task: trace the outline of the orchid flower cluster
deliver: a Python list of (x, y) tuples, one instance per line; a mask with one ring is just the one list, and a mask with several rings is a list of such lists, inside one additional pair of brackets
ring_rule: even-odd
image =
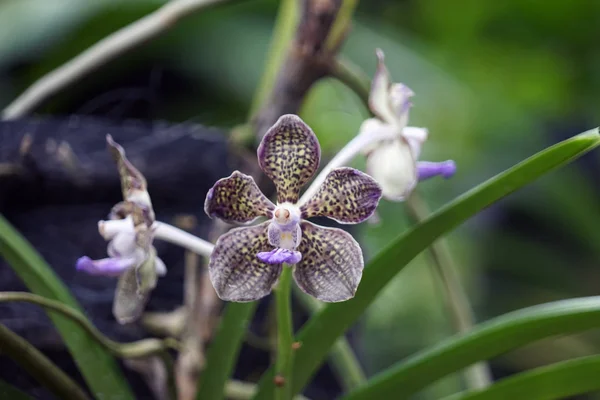
[[(393, 84), (384, 62), (383, 51), (377, 50), (378, 63), (369, 98), (369, 106), (375, 117), (364, 121), (358, 135), (328, 164), (300, 199), (299, 193), (302, 187), (312, 179), (319, 167), (321, 152), (318, 140), (311, 128), (295, 115), (284, 115), (266, 132), (257, 150), (259, 166), (276, 187), (277, 199), (276, 205), (262, 193), (252, 177), (237, 171), (215, 183), (207, 194), (204, 206), (206, 214), (234, 224), (249, 225), (236, 228), (220, 236), (213, 248), (201, 239), (164, 224), (162, 238), (206, 254), (210, 253), (209, 276), (218, 296), (225, 301), (243, 302), (254, 301), (268, 295), (276, 284), (283, 268), (293, 268), (293, 277), (302, 291), (324, 302), (340, 302), (354, 297), (361, 279), (364, 266), (362, 249), (350, 234), (341, 229), (319, 226), (307, 220), (314, 217), (326, 217), (342, 224), (357, 224), (373, 216), (382, 196), (393, 201), (405, 200), (419, 181), (438, 175), (448, 178), (457, 170), (452, 160), (439, 163), (418, 161), (421, 149), (428, 135), (427, 129), (407, 126), (413, 92), (404, 84)], [(98, 222), (99, 233), (108, 241), (108, 258), (98, 260), (82, 257), (77, 262), (77, 269), (95, 275), (120, 276), (112, 311), (119, 322), (126, 323), (139, 318), (159, 276), (166, 274), (165, 264), (157, 257), (153, 242), (158, 230), (145, 178), (127, 159), (124, 150), (109, 135), (106, 140), (118, 166), (124, 200), (113, 207), (108, 220)], [(362, 152), (367, 156), (367, 174), (343, 165)], [(264, 222), (252, 225), (258, 218), (267, 218)]]

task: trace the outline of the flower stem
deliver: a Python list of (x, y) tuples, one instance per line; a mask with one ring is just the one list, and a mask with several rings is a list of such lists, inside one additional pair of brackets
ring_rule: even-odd
[(162, 222), (156, 221), (153, 226), (155, 239), (163, 240), (183, 247), (197, 254), (208, 257), (212, 253), (214, 246), (213, 244), (185, 231), (168, 224)]
[[(331, 350), (330, 359), (334, 370), (341, 381), (344, 391), (348, 392), (366, 382), (365, 374), (347, 339), (343, 335), (336, 340)], [(305, 294), (296, 286), (293, 287), (297, 295), (296, 297), (304, 307), (313, 315), (323, 308), (323, 303)]]
[(44, 308), (61, 314), (79, 324), (88, 334), (105, 347), (113, 354), (122, 358), (140, 358), (167, 352), (168, 349), (174, 349), (178, 348), (178, 344), (176, 340), (172, 339), (143, 339), (137, 342), (125, 343), (119, 343), (112, 340), (103, 335), (98, 329), (94, 327), (84, 315), (68, 306), (60, 302), (27, 292), (0, 292), (0, 303), (7, 302), (25, 302), (35, 304)]
[(368, 76), (366, 76), (364, 72), (348, 60), (338, 57), (333, 64), (331, 71), (331, 75), (352, 90), (363, 102), (368, 109), (370, 86), (370, 80)]
[[(464, 289), (461, 284), (456, 268), (455, 264), (444, 240), (440, 239), (429, 247), (429, 252), (433, 261), (434, 268), (442, 283), (444, 295), (450, 312), (453, 326), (456, 332), (463, 333), (470, 331), (474, 324), (474, 318), (472, 309)], [(465, 380), (469, 389), (481, 389), (490, 385), (492, 381), (491, 373), (488, 365), (484, 362), (480, 362), (465, 370)], [(415, 221), (418, 222), (428, 217), (430, 212), (424, 200), (414, 191), (406, 202), (407, 210)]]
[(17, 363), (39, 382), (46, 387), (59, 398), (64, 399), (76, 399), (85, 400), (89, 399), (88, 395), (66, 374), (53, 363), (43, 354), (28, 342), (13, 332), (4, 325), (0, 323), (0, 349), (2, 353), (10, 358)]
[(275, 400), (291, 400), (292, 396), (292, 384), (291, 380), (292, 376), (293, 354), (293, 330), (291, 310), (291, 291), (292, 267), (284, 264), (277, 288), (275, 292), (276, 301), (277, 323), (277, 351), (275, 367), (275, 382), (276, 386), (275, 391)]

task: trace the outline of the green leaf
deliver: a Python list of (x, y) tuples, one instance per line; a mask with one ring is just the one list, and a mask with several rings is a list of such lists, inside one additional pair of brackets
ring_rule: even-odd
[(489, 359), (534, 341), (556, 335), (579, 332), (600, 326), (600, 296), (574, 299), (544, 304), (506, 314), (479, 325), (468, 333), (450, 338), (434, 347), (418, 353), (398, 363), (389, 369), (373, 377), (368, 384), (349, 394), (345, 399), (360, 399), (383, 398), (392, 394), (401, 398), (406, 398), (442, 377), (462, 369), (478, 361)]
[[(294, 367), (293, 386), (294, 393), (300, 392), (310, 379), (324, 359), (338, 336), (342, 335), (363, 313), (389, 281), (398, 273), (415, 257), (437, 239), (498, 200), (523, 187), (551, 170), (563, 165), (600, 145), (599, 129), (594, 129), (559, 143), (542, 151), (462, 195), (436, 212), (413, 228), (399, 236), (372, 260), (366, 268), (355, 298), (346, 302), (327, 305), (304, 325), (296, 338), (303, 343), (296, 355)], [(273, 391), (273, 372), (271, 368), (261, 379), (256, 399), (271, 399)]]
[[(59, 332), (91, 391), (98, 399), (134, 399), (133, 395), (112, 355), (76, 323), (57, 313), (48, 311), (48, 314)], [(83, 313), (82, 309), (66, 287), (55, 274), (52, 269), (26, 240), (10, 224), (4, 217), (0, 214), (0, 254), (11, 266), (30, 291), (47, 298), (59, 301)]]
[(224, 393), (225, 385), (232, 375), (236, 360), (249, 323), (253, 315), (258, 302), (252, 302), (248, 303), (228, 303), (216, 333), (207, 353), (206, 368), (199, 377), (198, 386), (199, 387), (196, 398), (199, 400), (204, 399), (218, 400), (224, 398)]
[(517, 400), (544, 400), (561, 399), (594, 391), (600, 390), (600, 356), (589, 356), (545, 366), (504, 379), (484, 390), (479, 391), (462, 393), (445, 398), (445, 400), (502, 400), (506, 399)]
[(0, 379), (0, 399), (23, 400), (32, 400), (34, 399), (27, 394), (18, 389), (4, 381)]

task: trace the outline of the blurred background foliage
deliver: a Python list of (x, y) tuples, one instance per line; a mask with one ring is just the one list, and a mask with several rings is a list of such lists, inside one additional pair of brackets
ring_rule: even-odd
[[(433, 209), (482, 181), (551, 143), (598, 125), (597, 95), (600, 91), (600, 26), (589, 19), (600, 14), (600, 2), (587, 0), (557, 1), (528, 0), (481, 1), (477, 0), (374, 0), (360, 2), (352, 29), (341, 53), (371, 76), (375, 68), (374, 48), (382, 48), (394, 80), (404, 82), (416, 92), (410, 124), (430, 128), (430, 139), (424, 149), (424, 160), (455, 159), (460, 169), (451, 181), (431, 180), (418, 186)], [(187, 19), (163, 36), (117, 59), (43, 104), (36, 112), (42, 115), (87, 114), (119, 119), (134, 118), (193, 122), (230, 128), (246, 120), (250, 102), (263, 70), (278, 2), (274, 0), (246, 0), (231, 2)], [(597, 152), (507, 199), (482, 214), (448, 237), (454, 257), (463, 272), (479, 321), (524, 306), (567, 297), (598, 294), (600, 244)], [(105, 36), (163, 5), (163, 0), (92, 0), (0, 0), (0, 106), (6, 105), (33, 82)], [(392, 283), (363, 319), (358, 352), (370, 374), (452, 333), (438, 283), (425, 265), (430, 259), (424, 254)], [(326, 156), (330, 156), (353, 136), (368, 113), (357, 96), (338, 82), (328, 79), (320, 82), (308, 95), (301, 114), (319, 136)], [(543, 342), (493, 361), (496, 376), (598, 350), (600, 342), (593, 334)], [(380, 222), (360, 227), (368, 258), (409, 225), (401, 204), (383, 202), (379, 212)], [(460, 382), (452, 379), (443, 381), (428, 395), (437, 397), (456, 389)]]

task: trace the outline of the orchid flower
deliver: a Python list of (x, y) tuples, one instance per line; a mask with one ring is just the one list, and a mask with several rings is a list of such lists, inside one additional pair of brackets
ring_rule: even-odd
[(366, 143), (371, 138), (375, 136), (386, 138), (369, 145), (363, 150), (367, 157), (366, 171), (381, 185), (384, 197), (390, 200), (397, 201), (405, 200), (412, 191), (419, 180), (423, 180), (440, 175), (446, 178), (452, 177), (456, 170), (455, 162), (450, 160), (438, 163), (418, 161), (422, 145), (428, 137), (428, 129), (407, 126), (409, 110), (412, 105), (410, 100), (414, 93), (405, 85), (398, 83), (391, 83), (390, 75), (384, 63), (384, 53), (378, 48), (377, 52), (378, 64), (376, 72), (372, 82), (369, 98), (369, 107), (375, 116), (363, 122), (359, 134), (364, 136)]
[(221, 236), (217, 241), (209, 263), (209, 276), (218, 296), (223, 300), (241, 302), (257, 300), (269, 294), (284, 267), (292, 267), (295, 281), (304, 292), (326, 302), (340, 302), (353, 297), (361, 279), (364, 263), (361, 248), (350, 234), (340, 229), (323, 227), (309, 222), (308, 218), (324, 216), (346, 225), (362, 222), (373, 214), (381, 197), (381, 189), (373, 178), (353, 168), (340, 168), (332, 170), (315, 194), (305, 202), (298, 204), (299, 191), (314, 175), (320, 163), (320, 146), (314, 133), (297, 115), (283, 115), (265, 134), (257, 152), (260, 168), (274, 182), (277, 192), (277, 205), (273, 204), (260, 190), (251, 177), (236, 171), (230, 176), (217, 181), (206, 197), (205, 211), (209, 216), (240, 224), (249, 224), (261, 216), (270, 219), (257, 225), (236, 228)]
[(93, 275), (120, 276), (114, 300), (113, 313), (120, 323), (130, 322), (141, 315), (149, 297), (157, 282), (157, 277), (166, 274), (166, 267), (162, 260), (157, 257), (153, 242), (153, 226), (155, 218), (145, 178), (127, 159), (123, 148), (107, 134), (107, 142), (118, 166), (124, 200), (113, 207), (108, 221), (100, 221), (98, 225), (99, 233), (109, 242), (107, 250), (109, 257), (99, 260), (93, 260), (86, 256), (82, 257), (77, 261), (76, 268)]

